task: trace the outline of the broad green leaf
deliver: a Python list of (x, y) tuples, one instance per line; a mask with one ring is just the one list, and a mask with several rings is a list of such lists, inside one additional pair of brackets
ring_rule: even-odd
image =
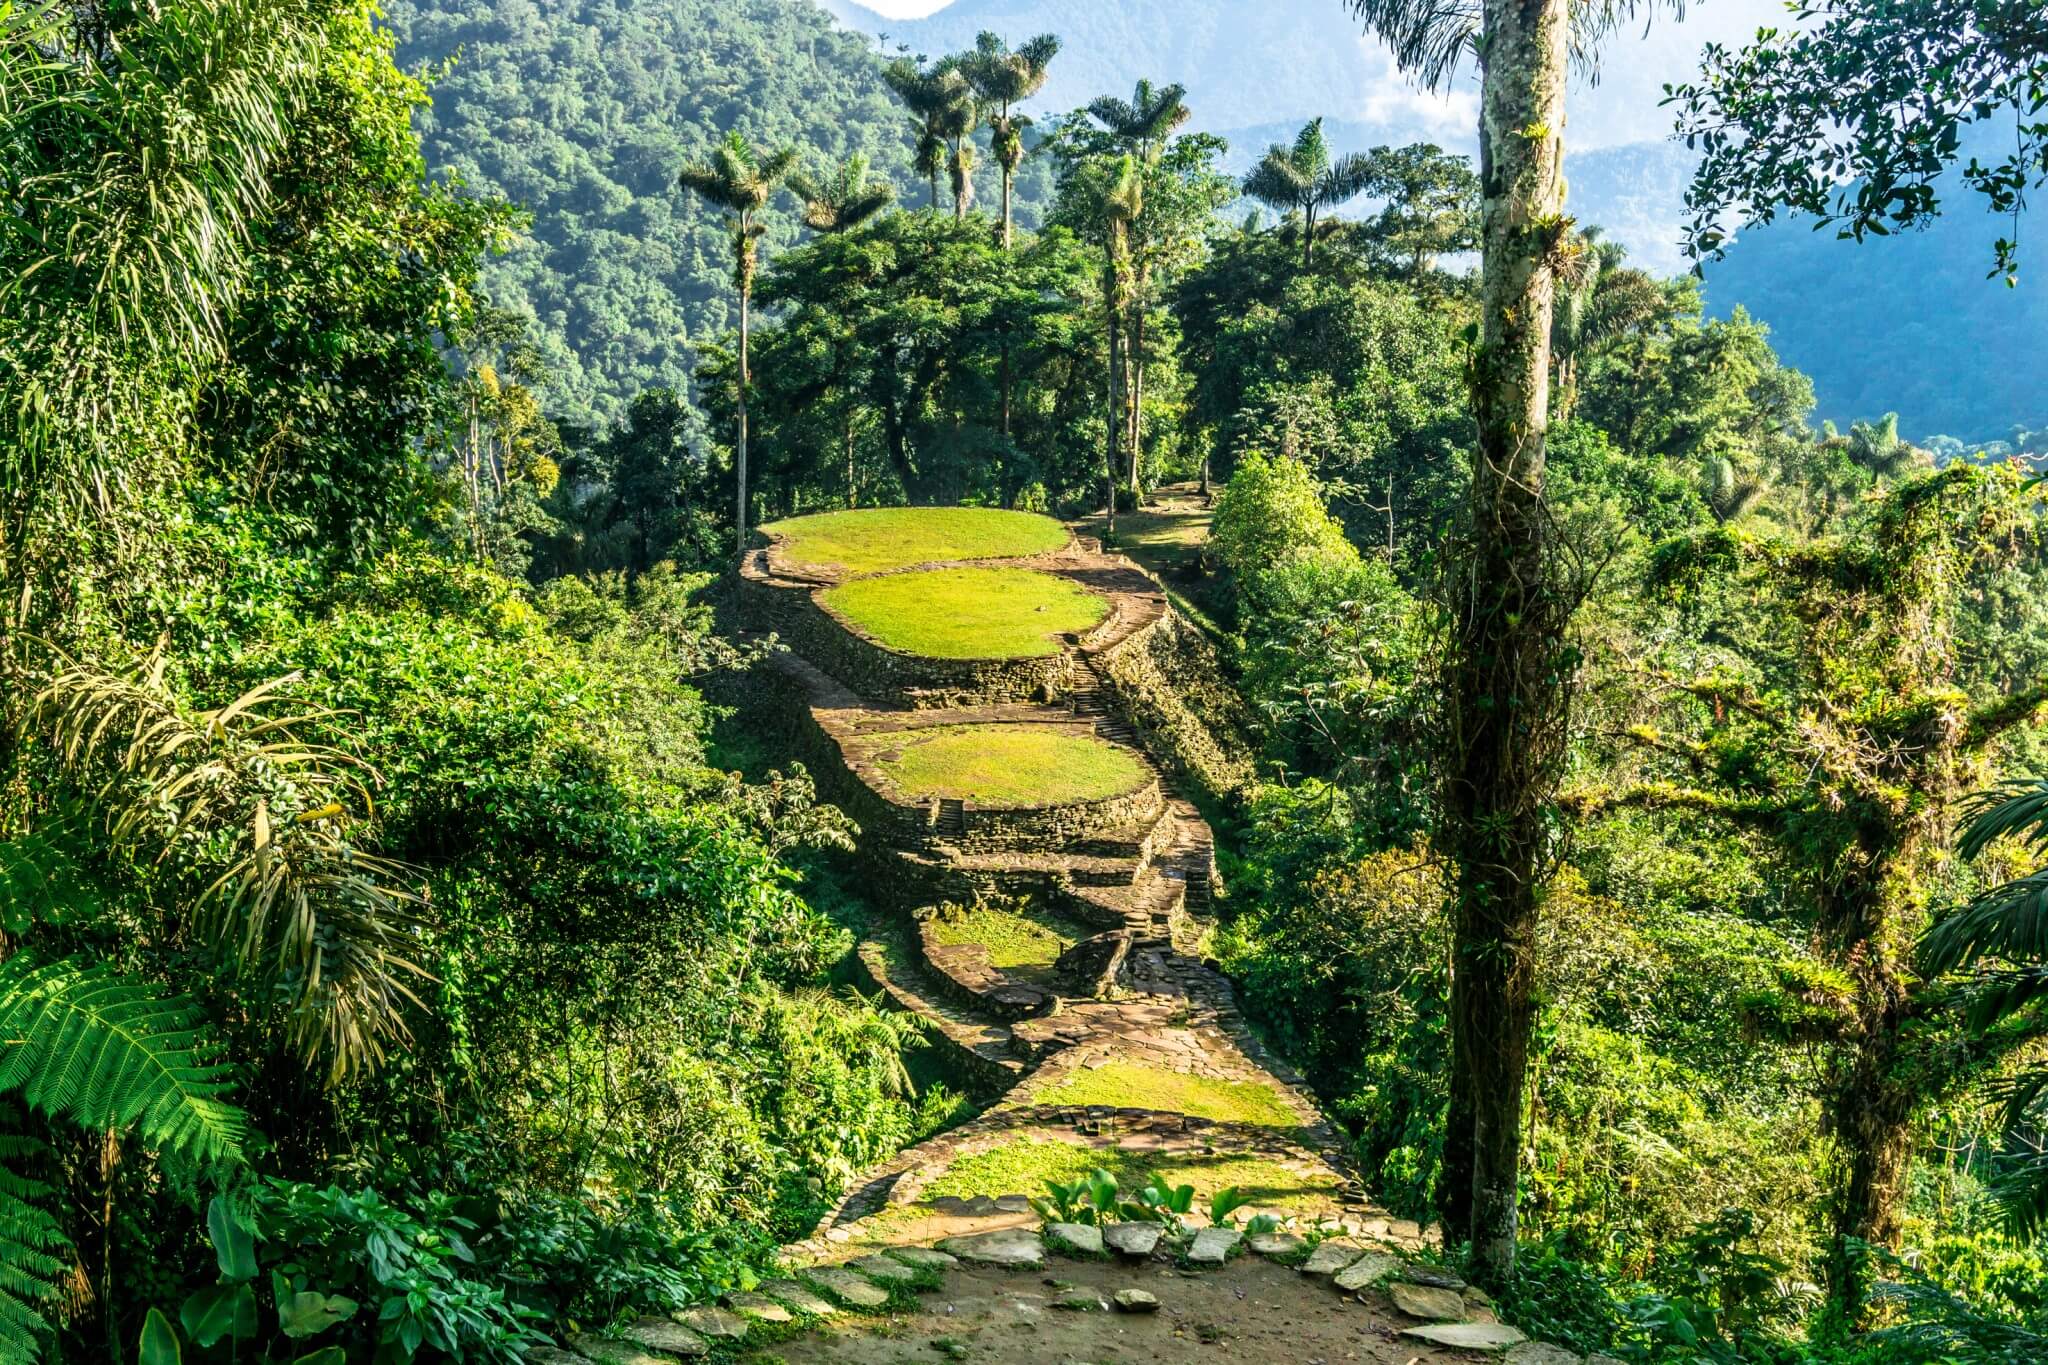
[(180, 1310), (180, 1322), (186, 1332), (198, 1346), (209, 1347), (227, 1335), (240, 1340), (254, 1338), (258, 1332), (258, 1304), (252, 1285), (242, 1283), (209, 1286), (194, 1293), (186, 1299)]
[(137, 1365), (182, 1365), (182, 1351), (176, 1331), (160, 1310), (151, 1307), (147, 1313), (138, 1346)]
[(339, 1295), (333, 1296), (307, 1291), (293, 1294), (279, 1302), (280, 1330), (288, 1337), (296, 1339), (314, 1335), (353, 1316), (359, 1306), (356, 1301)]
[(254, 1279), (258, 1271), (253, 1234), (239, 1222), (231, 1205), (225, 1196), (216, 1195), (209, 1203), (207, 1217), (209, 1235), (214, 1245), (221, 1276), (229, 1282), (243, 1282)]

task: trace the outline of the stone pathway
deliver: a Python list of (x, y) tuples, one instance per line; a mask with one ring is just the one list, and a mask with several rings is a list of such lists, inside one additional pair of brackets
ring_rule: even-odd
[[(1351, 1183), (1342, 1139), (1296, 1075), (1264, 1050), (1241, 1018), (1230, 982), (1190, 953), (1220, 888), (1208, 824), (1176, 786), (1153, 722), (1168, 712), (1129, 681), (1149, 673), (1142, 655), (1171, 620), (1164, 591), (1133, 563), (1080, 538), (1048, 556), (991, 562), (1066, 576), (1110, 600), (1105, 621), (1022, 673), (994, 661), (923, 661), (858, 637), (817, 599), (837, 579), (768, 547), (742, 563), (740, 604), (751, 625), (791, 643), (765, 674), (792, 702), (805, 758), (827, 792), (857, 818), (878, 901), (899, 918), (859, 948), (870, 987), (925, 1021), (934, 1042), (991, 1104), (977, 1119), (899, 1154), (857, 1180), (810, 1241), (783, 1249), (793, 1274), (708, 1307), (570, 1343), (584, 1359), (627, 1365), (719, 1354), (772, 1342), (787, 1360), (904, 1359), (895, 1329), (882, 1339), (862, 1325), (862, 1314), (931, 1315), (919, 1295), (946, 1300), (931, 1347), (946, 1357), (1001, 1361), (1090, 1359), (1053, 1350), (1052, 1341), (1119, 1340), (1119, 1358), (1184, 1359), (1191, 1342), (1221, 1345), (1243, 1326), (1206, 1285), (1245, 1277), (1288, 1316), (1259, 1323), (1300, 1349), (1206, 1360), (1316, 1359), (1316, 1343), (1342, 1343), (1328, 1358), (1425, 1363), (1505, 1350), (1514, 1365), (1555, 1365), (1495, 1318), (1481, 1295), (1412, 1259), (1433, 1249), (1435, 1233), (1370, 1206)], [(1089, 732), (1136, 755), (1150, 784), (1111, 801), (1010, 808), (904, 800), (870, 765), (889, 735), (928, 727), (1039, 724)], [(1049, 1246), (1029, 1197), (1044, 1195), (1043, 1180), (1010, 1175), (1025, 1188), (968, 1188), (962, 1171), (1030, 1171), (1032, 1159), (1064, 1155), (1066, 1166), (1223, 1173), (1283, 1226), (1205, 1225), (1198, 1213), (1173, 1223), (1057, 1224)], [(929, 905), (1027, 900), (1095, 931), (1031, 982), (994, 967), (987, 952), (935, 944), (918, 917)], [(1120, 1345), (1143, 1341), (1155, 1354), (1127, 1357)]]

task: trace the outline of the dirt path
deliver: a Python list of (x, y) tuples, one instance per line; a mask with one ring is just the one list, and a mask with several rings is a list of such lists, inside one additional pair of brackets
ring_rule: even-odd
[[(942, 1289), (923, 1297), (915, 1311), (825, 1329), (763, 1350), (754, 1361), (831, 1362), (835, 1365), (928, 1365), (949, 1360), (997, 1365), (1303, 1365), (1404, 1365), (1476, 1360), (1470, 1353), (1445, 1350), (1398, 1337), (1399, 1328), (1413, 1324), (1376, 1294), (1366, 1302), (1338, 1295), (1326, 1284), (1252, 1256), (1218, 1270), (1186, 1273), (1154, 1264), (1136, 1266), (1091, 1262), (1052, 1262), (1044, 1275), (968, 1268), (947, 1273)], [(1054, 1306), (1077, 1293), (1093, 1293), (1103, 1301), (1130, 1287), (1147, 1290), (1162, 1304), (1156, 1314), (1067, 1310)]]

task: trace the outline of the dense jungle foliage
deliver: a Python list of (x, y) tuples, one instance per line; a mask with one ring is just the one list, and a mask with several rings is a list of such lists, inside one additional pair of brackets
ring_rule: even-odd
[[(776, 5), (589, 6), (589, 47), (409, 76), (395, 45), (451, 57), (472, 25), (538, 33), (530, 6), (385, 24), (358, 0), (175, 0), (0, 10), (0, 172), (7, 179), (0, 321), (0, 1357), (148, 1360), (514, 1359), (541, 1339), (744, 1286), (869, 1164), (955, 1119), (963, 1101), (914, 1070), (917, 1026), (835, 986), (862, 914), (835, 860), (860, 834), (717, 703), (746, 658), (713, 613), (736, 530), (778, 514), (908, 502), (992, 504), (1119, 522), (1169, 482), (1214, 493), (1214, 528), (1166, 585), (1217, 644), (1256, 721), (1259, 780), (1217, 799), (1228, 893), (1210, 944), (1265, 1032), (1318, 1089), (1378, 1198), (1427, 1218), (1443, 1183), (1453, 873), (1438, 845), (1447, 601), (1478, 436), (1468, 390), (1481, 298), (1461, 268), (1481, 212), (1469, 166), (1428, 146), (1333, 157), (1314, 123), (1233, 178), (1176, 86), (1144, 84), (1027, 131), (1006, 108), (1058, 48), (998, 43), (893, 69)], [(2040, 485), (2018, 463), (1914, 447), (1886, 417), (1813, 429), (1811, 384), (1776, 358), (1764, 319), (1707, 316), (1693, 282), (1652, 277), (1586, 224), (1562, 241), (1551, 363), (1548, 500), (1571, 583), (1569, 734), (1534, 945), (1536, 1024), (1520, 1137), (1524, 1247), (1504, 1311), (1547, 1338), (1641, 1362), (2023, 1361), (2048, 1352), (2041, 910), (2048, 621)], [(602, 69), (580, 103), (522, 109), (524, 164), (467, 165), (434, 104), (522, 101), (528, 62)], [(522, 317), (496, 305), (494, 282), (533, 292), (562, 258), (602, 260), (602, 284)], [(1272, 226), (1222, 213), (1246, 195), (1276, 206)]]

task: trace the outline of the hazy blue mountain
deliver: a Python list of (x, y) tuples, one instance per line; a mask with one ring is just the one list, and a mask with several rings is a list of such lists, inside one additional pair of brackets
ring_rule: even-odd
[[(1800, 221), (1746, 234), (1706, 274), (1706, 298), (1718, 314), (1739, 304), (1770, 324), (1779, 354), (1813, 377), (1821, 407), (1815, 416), (1843, 423), (1897, 410), (1904, 434), (1916, 440), (1943, 433), (1972, 441), (2002, 438), (2016, 421), (2040, 427), (2048, 416), (2048, 263), (2039, 249), (2024, 257), (2018, 288), (1987, 278), (1993, 239), (2010, 231), (2010, 223), (1982, 212), (1971, 194), (1945, 194), (1946, 215), (1925, 230), (1847, 244)], [(2034, 239), (2021, 225), (2022, 249)]]

